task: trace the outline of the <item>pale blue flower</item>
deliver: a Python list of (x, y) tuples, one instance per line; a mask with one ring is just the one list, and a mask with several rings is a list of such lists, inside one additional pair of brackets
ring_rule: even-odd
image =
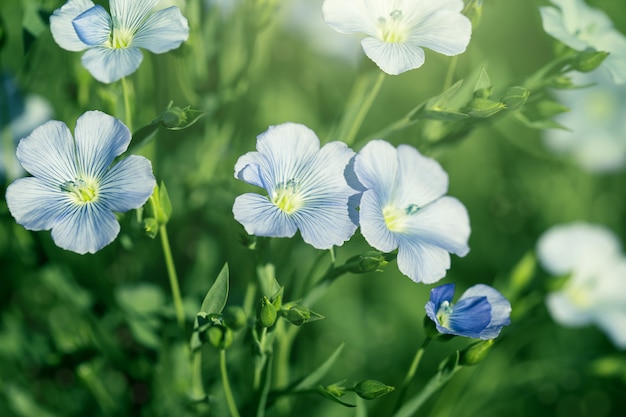
[(597, 173), (615, 172), (623, 169), (626, 165), (626, 118), (623, 113), (626, 106), (626, 85), (616, 85), (605, 71), (595, 71), (591, 73), (573, 73), (571, 77), (575, 84), (589, 86), (584, 88), (555, 91), (554, 96), (562, 104), (570, 108), (570, 111), (558, 115), (553, 119), (567, 129), (551, 129), (543, 131), (543, 137), (547, 147), (556, 153), (569, 157), (586, 171)]
[(34, 176), (15, 180), (6, 190), (6, 199), (9, 210), (18, 223), (30, 230), (52, 230), (52, 238), (59, 247), (79, 253), (94, 253), (113, 241), (119, 232), (120, 227), (114, 212), (124, 212), (142, 206), (152, 194), (155, 184), (150, 161), (140, 156), (130, 156), (111, 166), (114, 160), (126, 150), (131, 140), (130, 130), (120, 121), (100, 111), (88, 111), (77, 120), (74, 139), (68, 127), (60, 121), (50, 121), (34, 130), (29, 136), (21, 140), (17, 149), (17, 157), (23, 168)]
[(626, 82), (626, 37), (620, 32), (614, 28), (611, 20), (602, 10), (588, 6), (583, 0), (550, 0), (556, 7), (540, 7), (540, 11), (544, 30), (550, 35), (575, 50), (582, 51), (589, 48), (610, 53), (602, 65), (611, 75), (614, 81), (621, 84)]
[(267, 196), (249, 192), (236, 198), (233, 208), (234, 218), (243, 225), (249, 234), (270, 237), (292, 237), (299, 230), (305, 242), (319, 249), (327, 249), (335, 245), (341, 245), (353, 235), (357, 227), (356, 220), (357, 191), (349, 186), (344, 176), (344, 172), (354, 153), (346, 144), (339, 142), (326, 143), (320, 150), (320, 142), (314, 132), (305, 126), (292, 122), (271, 127), (257, 138), (256, 152), (250, 152), (240, 157), (235, 166), (235, 177), (248, 183), (265, 189)]
[(451, 56), (463, 53), (466, 49), (471, 37), (471, 21), (461, 13), (465, 3), (460, 0), (325, 0), (322, 9), (325, 22), (340, 33), (362, 33), (368, 36), (361, 41), (365, 54), (386, 73), (396, 75), (422, 66), (425, 59), (424, 47), (445, 55)]
[(70, 0), (64, 5), (55, 11), (50, 18), (50, 24), (53, 37), (59, 46), (70, 51), (86, 51), (82, 57), (82, 63), (97, 80), (106, 83), (114, 82), (134, 72), (142, 62), (143, 56), (140, 48), (159, 54), (177, 48), (188, 38), (189, 31), (187, 19), (182, 15), (178, 7), (173, 6), (157, 11), (152, 11), (160, 0), (110, 0), (110, 15), (101, 5), (96, 5), (90, 0)]
[(368, 143), (355, 157), (354, 170), (359, 182), (367, 189), (362, 196), (359, 214), (361, 232), (370, 245), (384, 253), (398, 249), (397, 263), (401, 272), (417, 282), (432, 283), (442, 278), (450, 266), (450, 252), (462, 257), (470, 251), (467, 243), (470, 233), (469, 217), (463, 204), (455, 198), (444, 196), (448, 187), (448, 175), (437, 162), (420, 154), (415, 148), (401, 144), (397, 149), (383, 140), (375, 140)]
[(612, 231), (602, 226), (579, 222), (552, 227), (540, 237), (537, 246), (538, 259), (545, 270), (556, 276), (569, 276), (565, 284), (559, 289), (548, 294), (546, 300), (548, 311), (556, 322), (565, 326), (578, 327), (591, 324), (595, 324), (605, 332), (617, 347), (626, 350), (626, 258), (622, 253), (620, 242)]
[(427, 315), (434, 323), (440, 333), (487, 340), (496, 338), (500, 333), (502, 328), (510, 323), (511, 304), (502, 294), (492, 287), (482, 284), (475, 285), (467, 289), (455, 304), (451, 304), (455, 289), (455, 284), (445, 284), (431, 290), (430, 298), (425, 307)]

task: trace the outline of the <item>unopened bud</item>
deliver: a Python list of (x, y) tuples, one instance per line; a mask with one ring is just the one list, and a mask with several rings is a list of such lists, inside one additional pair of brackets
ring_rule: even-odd
[(523, 106), (526, 102), (530, 94), (530, 90), (520, 86), (514, 86), (507, 89), (502, 101), (506, 106), (510, 110), (515, 110)]
[(180, 127), (185, 125), (187, 121), (187, 115), (185, 110), (177, 106), (175, 106), (168, 109), (160, 115), (160, 119), (163, 124), (166, 128), (173, 128)]
[(381, 382), (375, 380), (367, 379), (358, 383), (355, 387), (355, 393), (361, 398), (369, 400), (378, 398), (383, 396), (395, 390), (395, 387), (387, 385)]
[(278, 313), (276, 308), (271, 302), (267, 296), (263, 296), (257, 309), (257, 320), (258, 324), (262, 327), (271, 327), (276, 321)]
[(207, 329), (206, 333), (208, 341), (211, 345), (219, 350), (223, 350), (228, 348), (232, 343), (233, 339), (233, 335), (231, 329), (224, 325), (219, 324), (215, 324)]
[(355, 273), (364, 273), (376, 271), (380, 271), (380, 268), (386, 265), (388, 262), (383, 253), (378, 251), (369, 251), (359, 255), (355, 256), (348, 259), (347, 264), (352, 265), (349, 269), (350, 272)]
[(475, 365), (483, 361), (487, 355), (490, 349), (494, 342), (494, 339), (490, 339), (477, 342), (470, 345), (464, 349), (460, 353), (459, 364), (461, 365), (470, 366)]
[(608, 57), (609, 53), (607, 52), (588, 49), (589, 50), (582, 51), (574, 61), (572, 64), (572, 69), (582, 72), (589, 72), (594, 70)]
[(465, 109), (470, 116), (478, 118), (486, 118), (492, 116), (502, 110), (506, 108), (506, 106), (504, 103), (484, 98), (475, 98), (471, 100), (466, 109)]

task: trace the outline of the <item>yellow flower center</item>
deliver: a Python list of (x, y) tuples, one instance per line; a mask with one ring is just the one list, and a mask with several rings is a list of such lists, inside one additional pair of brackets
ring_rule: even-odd
[(441, 302), (441, 305), (436, 313), (436, 317), (442, 327), (449, 328), (450, 319), (450, 315), (451, 315), (453, 311), (452, 306), (448, 301)]
[(406, 229), (406, 221), (409, 216), (416, 214), (419, 210), (419, 206), (410, 203), (407, 207), (403, 208), (398, 207), (394, 205), (388, 205), (383, 208), (382, 212), (385, 223), (387, 227), (391, 232), (400, 233), (404, 232)]
[(403, 19), (403, 13), (399, 10), (395, 10), (390, 13), (389, 18), (380, 17), (378, 20), (378, 36), (382, 41), (390, 43), (399, 43), (404, 42), (408, 39), (409, 31), (407, 26)]
[(286, 182), (279, 184), (274, 191), (271, 197), (271, 201), (281, 210), (288, 214), (292, 213), (304, 206), (304, 200), (300, 192), (298, 185), (298, 181), (295, 179), (291, 179)]
[(92, 179), (78, 179), (74, 181), (67, 181), (60, 186), (61, 190), (69, 193), (74, 201), (79, 204), (84, 204), (97, 201), (98, 197), (98, 183)]
[(116, 49), (120, 49), (129, 47), (133, 39), (134, 35), (133, 31), (126, 28), (114, 26), (109, 40), (107, 46)]

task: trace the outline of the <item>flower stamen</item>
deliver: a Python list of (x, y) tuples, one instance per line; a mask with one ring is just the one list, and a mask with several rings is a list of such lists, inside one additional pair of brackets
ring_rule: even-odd
[(394, 10), (390, 13), (388, 18), (380, 17), (378, 20), (378, 34), (380, 39), (385, 42), (394, 43), (401, 43), (406, 41), (408, 37), (408, 30), (406, 25), (403, 21), (403, 15), (401, 10)]
[(304, 206), (304, 200), (300, 192), (297, 179), (291, 179), (286, 182), (278, 184), (272, 195), (271, 201), (279, 208), (287, 214), (291, 214)]
[(453, 312), (452, 305), (447, 300), (442, 302), (436, 314), (437, 320), (439, 321), (440, 325), (446, 328), (449, 328), (450, 320), (450, 316)]
[(92, 180), (85, 181), (84, 179), (77, 179), (74, 181), (67, 181), (60, 185), (60, 189), (70, 194), (74, 201), (81, 204), (97, 201), (98, 197), (98, 188), (96, 182)]

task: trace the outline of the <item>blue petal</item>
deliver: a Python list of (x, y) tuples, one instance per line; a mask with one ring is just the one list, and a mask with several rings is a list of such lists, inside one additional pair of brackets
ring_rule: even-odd
[(492, 315), (492, 308), (486, 296), (481, 297), (472, 297), (461, 299), (453, 306), (453, 311), (449, 318), (449, 329), (456, 335), (475, 338), (479, 338), (482, 332), (490, 323)]
[(363, 193), (360, 201), (359, 218), (359, 222), (362, 234), (368, 243), (373, 247), (384, 252), (390, 252), (398, 248), (398, 241), (396, 237), (388, 228), (385, 222), (382, 212), (384, 203), (380, 201), (380, 196), (373, 190), (368, 190)]
[(498, 336), (503, 326), (510, 325), (510, 320), (511, 306), (509, 301), (498, 291), (492, 287), (482, 284), (478, 284), (466, 290), (460, 298), (460, 300), (473, 297), (486, 297), (491, 307), (491, 319), (488, 326), (480, 333), (480, 339), (492, 339)]
[(398, 162), (399, 166), (397, 176), (397, 190), (394, 200), (397, 205), (405, 207), (412, 204), (422, 207), (434, 201), (445, 194), (448, 188), (448, 176), (439, 163), (433, 159), (424, 156), (417, 151), (414, 147), (406, 145), (401, 145), (397, 147)]
[(399, 243), (399, 247), (397, 261), (399, 270), (410, 278), (416, 282), (423, 282), (427, 284), (436, 282), (445, 276), (447, 270), (450, 266), (450, 256), (447, 251), (438, 247), (427, 244), (414, 239), (408, 239), (403, 236), (397, 236)]
[(435, 324), (438, 330), (443, 333), (448, 333), (447, 329), (442, 327), (437, 317), (437, 313), (441, 305), (444, 301), (451, 302), (454, 294), (455, 284), (445, 284), (431, 289), (430, 294), (430, 298), (425, 306), (426, 314)]
[(111, 18), (104, 8), (100, 5), (96, 5), (76, 17), (72, 22), (72, 24), (80, 40), (87, 45), (91, 46), (102, 45), (109, 40), (111, 33)]
[(136, 71), (142, 61), (143, 57), (141, 51), (137, 48), (132, 47), (124, 48), (118, 48), (94, 47), (87, 50), (82, 57), (82, 64), (97, 80), (106, 83), (112, 83)]
[(372, 140), (365, 146), (361, 150), (356, 156), (354, 164), (354, 169), (359, 181), (365, 188), (374, 190), (378, 197), (381, 207), (387, 204), (395, 191), (397, 182), (398, 160), (397, 151), (392, 145), (385, 141), (381, 140)]
[(418, 239), (424, 243), (442, 248), (449, 252), (457, 254), (459, 256), (465, 256), (469, 251), (468, 241), (470, 233), (470, 227), (468, 214), (466, 209), (462, 203), (454, 198), (445, 196), (439, 199), (433, 203), (421, 209), (415, 214), (407, 218), (405, 234), (410, 238)]
[(252, 185), (255, 185), (262, 188), (266, 188), (266, 184), (263, 178), (260, 166), (265, 162), (259, 152), (248, 152), (237, 160), (234, 171), (235, 171), (234, 176), (238, 179), (246, 182)]
[(154, 53), (163, 53), (179, 47), (181, 43), (187, 40), (189, 35), (189, 29), (187, 19), (183, 17), (178, 7), (173, 6), (166, 9), (158, 11), (148, 17), (139, 29), (133, 39), (133, 46), (144, 48)]
[(290, 217), (265, 197), (258, 194), (250, 193), (238, 196), (235, 200), (233, 207), (234, 218), (243, 225), (248, 234), (259, 236), (274, 237), (293, 237), (297, 230), (296, 225), (291, 217)]
[(137, 31), (150, 13), (153, 8), (158, 4), (160, 0), (109, 0), (110, 8), (114, 23), (117, 28), (127, 29), (133, 33)]
[(52, 228), (58, 219), (72, 204), (71, 200), (57, 187), (52, 187), (48, 185), (36, 178), (30, 177), (15, 180), (7, 189), (6, 194), (6, 200), (9, 210), (17, 222), (29, 230), (48, 230)]
[(103, 179), (99, 190), (107, 207), (116, 212), (122, 212), (141, 207), (153, 193), (156, 182), (152, 172), (151, 164), (149, 160), (141, 156), (131, 155), (118, 163), (107, 172)]
[(120, 155), (126, 150), (131, 138), (131, 134), (127, 127), (119, 120), (109, 115), (99, 111), (88, 111), (78, 118), (76, 125), (75, 132), (76, 148), (78, 165), (81, 173), (91, 178), (101, 178), (116, 157)]
[(81, 254), (96, 252), (113, 241), (119, 232), (120, 226), (113, 212), (99, 203), (90, 203), (92, 204), (73, 205), (69, 211), (68, 209), (52, 228), (52, 237), (56, 245), (64, 249)]
[(17, 158), (24, 169), (34, 176), (38, 178), (51, 188), (57, 188), (66, 181), (76, 180), (77, 172), (74, 141), (68, 128), (65, 124), (59, 121), (50, 121), (35, 129), (28, 137), (21, 140), (17, 149)]
[(81, 51), (89, 47), (80, 40), (72, 23), (75, 18), (85, 11), (95, 6), (91, 0), (70, 0), (60, 8), (55, 10), (50, 17), (50, 27), (52, 35), (55, 41), (60, 47), (69, 51)]

